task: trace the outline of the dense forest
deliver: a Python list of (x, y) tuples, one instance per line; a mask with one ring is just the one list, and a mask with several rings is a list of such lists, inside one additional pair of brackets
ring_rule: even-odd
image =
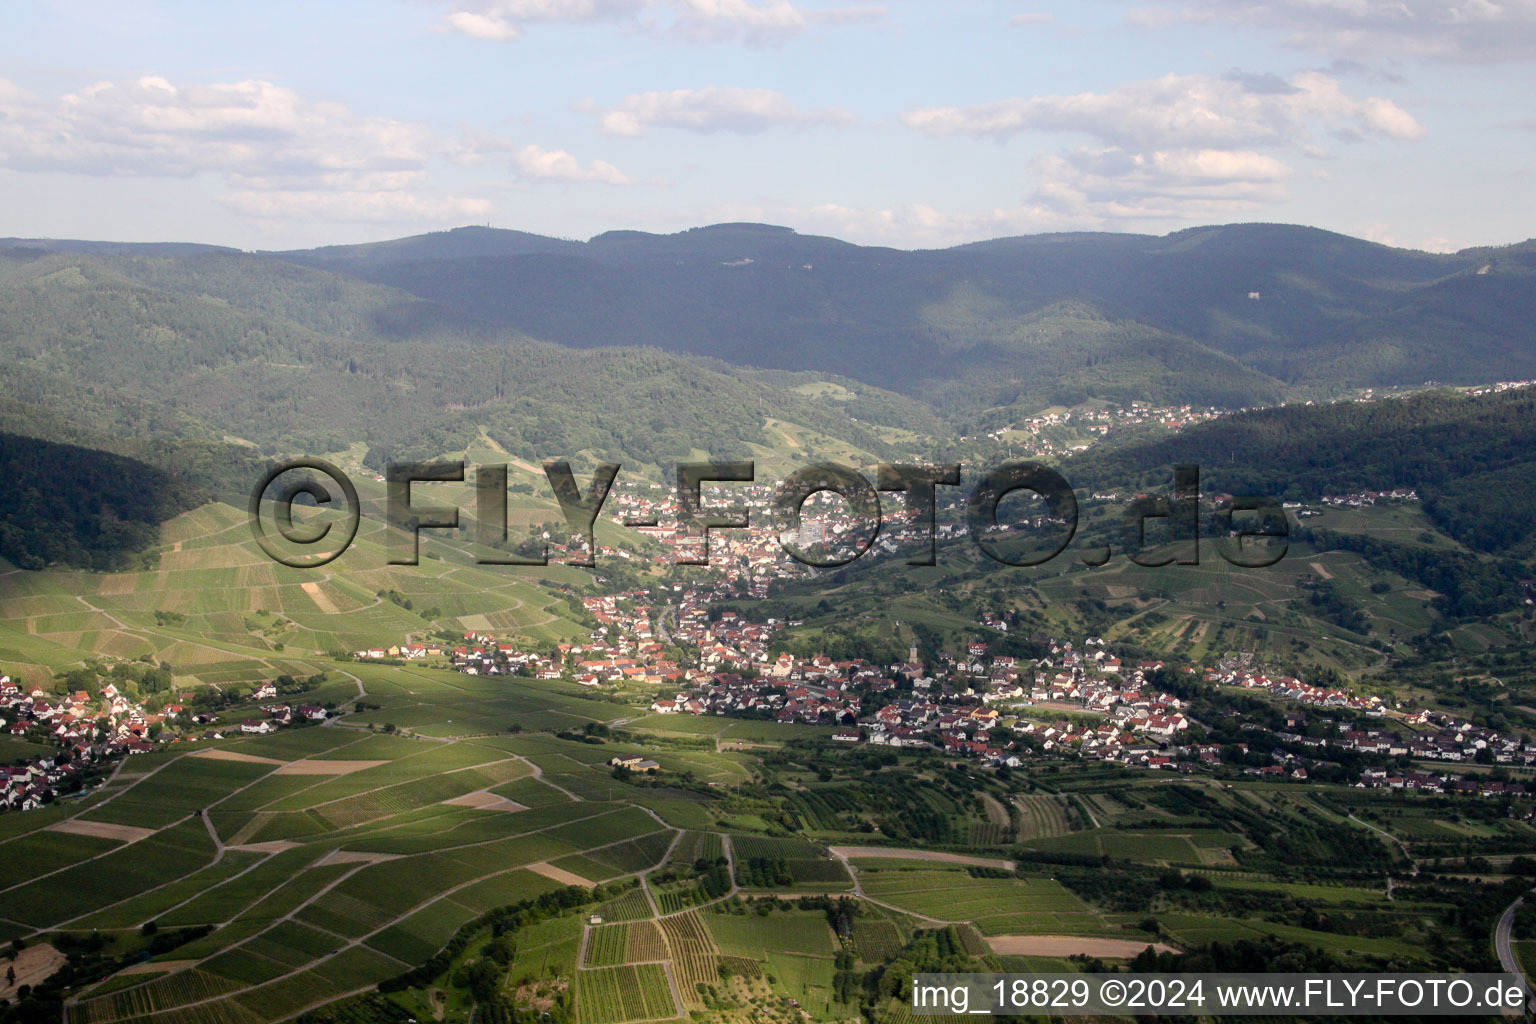
[(207, 500), (209, 492), (139, 461), (99, 451), (0, 433), (0, 469), (7, 487), (6, 513), (0, 520), (0, 556), (23, 568), (38, 569), (57, 563), (107, 570), (126, 567), (133, 552), (157, 543), (160, 523)]
[(1165, 486), (1169, 466), (1179, 462), (1200, 465), (1202, 492), (1263, 495), (1299, 501), (1334, 495), (1405, 488), (1416, 490), (1430, 519), (1449, 535), (1478, 551), (1527, 556), (1536, 540), (1536, 391), (1521, 389), (1476, 397), (1442, 390), (1394, 400), (1289, 406), (1232, 415), (1159, 440), (1089, 453), (1073, 463), (1069, 476), (1077, 486)]
[[(579, 352), (500, 330), (493, 345), (477, 330), (462, 336), (443, 333), (442, 321), (410, 344), (392, 340), (402, 322), (430, 320), (423, 301), (331, 273), (223, 253), (177, 259), (85, 256), (14, 250), (0, 260), (0, 352), (15, 370), (0, 383), (0, 422), (16, 431), (92, 445), (102, 436), (162, 436), (213, 441), (236, 437), (268, 451), (333, 451), (361, 441), (373, 448), (375, 461), (461, 449), (483, 430), (496, 442), (525, 459), (588, 452), (622, 461), (655, 463), (703, 451), (739, 457), (748, 443), (767, 443), (762, 424), (769, 415), (818, 430), (878, 453), (887, 450), (877, 434), (843, 410), (720, 364), (639, 348)], [(869, 422), (895, 418), (922, 406), (861, 384), (861, 411)]]
[(545, 340), (582, 348), (638, 343), (769, 368), (839, 374), (944, 405), (951, 416), (974, 416), (1012, 400), (1009, 389), (1034, 402), (1055, 386), (1121, 394), (1141, 381), (1141, 397), (1240, 405), (1266, 404), (1282, 389), (1422, 383), (1426, 379), (1465, 383), (1536, 376), (1536, 358), (1523, 331), (1536, 304), (1536, 248), (1529, 244), (1444, 255), (1405, 251), (1310, 228), (1265, 223), (1193, 228), (1162, 236), (1081, 233), (1025, 236), (917, 253), (860, 246), (761, 224), (723, 224), (666, 235), (612, 231), (582, 243), (476, 227), (381, 243), (276, 254), (280, 259), (344, 272)]

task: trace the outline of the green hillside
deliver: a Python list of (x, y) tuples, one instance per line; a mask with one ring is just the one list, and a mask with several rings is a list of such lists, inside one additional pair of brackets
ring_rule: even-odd
[(840, 374), (927, 399), (952, 384), (945, 407), (963, 415), (1016, 399), (1032, 402), (1052, 383), (1108, 396), (1150, 382), (1149, 396), (1245, 405), (1271, 401), (1282, 383), (1326, 390), (1340, 386), (1461, 382), (1536, 376), (1536, 355), (1521, 331), (1535, 304), (1528, 246), (1441, 255), (1405, 251), (1310, 228), (1260, 224), (1194, 228), (1161, 237), (1088, 233), (1028, 236), (918, 253), (859, 246), (764, 225), (724, 224), (667, 235), (611, 231), (584, 243), (465, 228), (386, 243), (275, 254), (280, 259), (333, 269), (412, 292), (483, 320), (577, 348), (636, 343), (719, 357), (733, 363)]

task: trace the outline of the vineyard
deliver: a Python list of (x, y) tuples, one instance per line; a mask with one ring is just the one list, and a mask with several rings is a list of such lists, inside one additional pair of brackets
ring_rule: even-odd
[(593, 927), (588, 934), (582, 967), (604, 967), (621, 965), (626, 962), (628, 925), (622, 924)]
[(916, 869), (860, 871), (865, 890), (885, 903), (918, 914), (946, 921), (970, 921), (985, 934), (1102, 934), (1107, 926), (1073, 893), (1051, 879), (994, 878), (976, 877), (962, 870)]
[(721, 951), (733, 955), (761, 958), (766, 952), (775, 950), (814, 956), (833, 957), (839, 946), (823, 912), (794, 909), (778, 909), (768, 915), (717, 912), (707, 915), (707, 924), (715, 942)]
[(685, 1000), (692, 1004), (696, 998), (696, 986), (713, 984), (718, 981), (718, 949), (697, 912), (689, 912), (662, 919), (661, 923), (675, 968), (680, 989)]
[(628, 929), (626, 959), (632, 963), (640, 963), (666, 960), (670, 953), (662, 932), (654, 921), (645, 921), (629, 925)]
[(150, 1014), (183, 1004), (212, 998), (239, 988), (240, 983), (200, 970), (187, 970), (158, 979), (139, 987), (123, 990), (82, 1004), (79, 1019), (86, 1024), (96, 1024)]
[(604, 968), (579, 972), (576, 984), (577, 1017), (581, 1024), (619, 1024), (623, 1022), (667, 1019), (679, 1016), (663, 966), (654, 963)]
[(668, 949), (661, 931), (655, 922), (648, 920), (626, 924), (605, 925), (592, 928), (589, 933), (583, 967), (605, 967), (625, 964), (666, 961)]
[(756, 859), (774, 860), (813, 859), (819, 858), (823, 852), (821, 848), (806, 840), (791, 838), (774, 838), (754, 836), (737, 836), (732, 838), (732, 850), (737, 860)]
[(1014, 802), (1020, 813), (1017, 841), (1021, 842), (1033, 839), (1046, 838), (1064, 835), (1071, 831), (1066, 810), (1059, 796), (1037, 794), (1016, 796)]
[(892, 920), (862, 917), (855, 919), (853, 927), (853, 944), (860, 960), (868, 964), (881, 963), (895, 956), (905, 946), (905, 940), (899, 926)]
[(642, 889), (636, 888), (615, 899), (599, 905), (594, 912), (604, 920), (614, 922), (635, 921), (647, 919), (652, 916), (651, 908)]
[(679, 837), (664, 867), (672, 867), (692, 865), (695, 861), (705, 856), (704, 846), (707, 838), (713, 838), (718, 845), (719, 837), (712, 834), (695, 831), (684, 831)]
[(676, 914), (697, 903), (696, 887), (682, 888), (657, 889), (654, 894), (661, 914)]
[(648, 875), (646, 881), (662, 914), (673, 914), (717, 899), (729, 892), (731, 879), (724, 855), (723, 837), (715, 833), (689, 831), (682, 833), (662, 868)]
[(1013, 831), (1010, 826), (991, 823), (972, 822), (968, 828), (968, 845), (976, 847), (993, 847), (1003, 845), (1011, 841), (1010, 835)]
[(671, 844), (674, 833), (669, 831), (657, 831), (645, 836), (589, 851), (585, 856), (589, 859), (613, 869), (618, 873), (629, 874), (654, 867), (661, 861)]
[(790, 838), (732, 837), (732, 847), (736, 863), (736, 877), (739, 885), (757, 888), (788, 887), (798, 885), (839, 888), (851, 886), (851, 880), (840, 862), (826, 857), (821, 847), (804, 840)]
[(736, 877), (739, 886), (755, 888), (765, 888), (802, 886), (812, 888), (847, 888), (852, 884), (846, 870), (839, 861), (823, 858), (799, 858), (793, 859), (757, 857), (737, 858)]

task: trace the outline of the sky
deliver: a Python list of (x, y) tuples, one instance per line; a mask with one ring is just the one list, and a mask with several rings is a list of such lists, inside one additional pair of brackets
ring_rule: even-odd
[(667, 232), (724, 221), (759, 221), (868, 244), (924, 249), (1008, 235), (1085, 230), (1160, 234), (1199, 224), (1263, 221), (1307, 224), (1398, 246), (1439, 251), (1536, 237), (1536, 0), (624, 0), (225, 0), (221, 2), (62, 0), (5, 6), (0, 35), (0, 236), (203, 242), (266, 250), (375, 240), (476, 223), (579, 239), (617, 228)]

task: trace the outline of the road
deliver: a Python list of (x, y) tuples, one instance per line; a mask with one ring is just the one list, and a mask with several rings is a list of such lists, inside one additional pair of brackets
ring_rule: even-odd
[(1513, 948), (1512, 931), (1515, 916), (1525, 897), (1518, 898), (1507, 907), (1496, 924), (1494, 932), (1494, 945), (1503, 971), (1517, 975), (1529, 991), (1536, 992), (1526, 977)]

